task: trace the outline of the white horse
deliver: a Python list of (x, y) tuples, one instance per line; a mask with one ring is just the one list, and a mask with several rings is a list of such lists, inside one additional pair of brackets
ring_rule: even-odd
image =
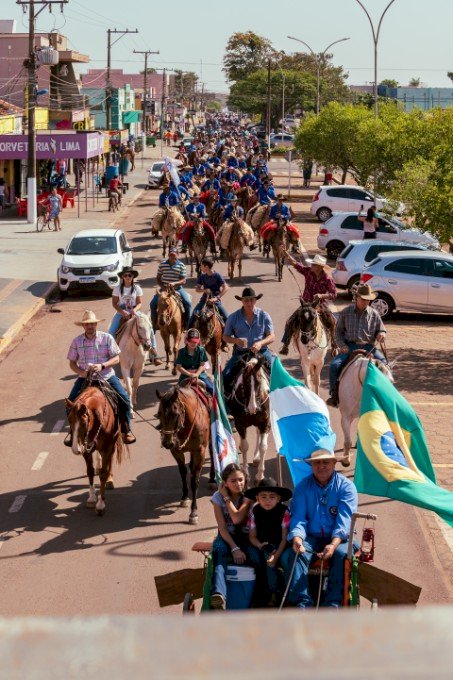
[(139, 381), (144, 368), (146, 357), (146, 352), (151, 348), (151, 341), (152, 325), (148, 317), (140, 312), (126, 322), (118, 334), (118, 344), (121, 351), (120, 358), (120, 363), (122, 375), (125, 385), (133, 406), (136, 405)]
[(340, 375), (339, 386), (339, 406), (341, 417), (341, 422), (344, 438), (344, 452), (342, 461), (342, 465), (346, 467), (350, 466), (350, 451), (352, 447), (351, 430), (351, 425), (360, 416), (360, 408), (364, 379), (370, 360), (388, 377), (391, 382), (394, 382), (392, 372), (393, 362), (389, 365), (377, 359), (359, 354), (347, 364)]
[(316, 310), (314, 305), (302, 302), (300, 307), (292, 318), (291, 325), (294, 343), (300, 357), (301, 366), (306, 386), (317, 394), (319, 394), (320, 382), (320, 377), (329, 344), (326, 331)]

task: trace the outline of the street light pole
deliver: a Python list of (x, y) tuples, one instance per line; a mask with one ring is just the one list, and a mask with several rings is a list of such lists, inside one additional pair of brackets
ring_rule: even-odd
[[(106, 131), (110, 130), (111, 124), (111, 93), (112, 89), (110, 80), (111, 72), (111, 47), (115, 44), (125, 35), (131, 33), (138, 33), (138, 29), (132, 30), (128, 29), (124, 30), (119, 30), (115, 29), (107, 29), (107, 59), (106, 82), (105, 92), (106, 96)], [(112, 42), (111, 38), (112, 34), (119, 34), (118, 38)]]
[(287, 38), (298, 42), (302, 44), (307, 47), (310, 52), (315, 59), (317, 68), (316, 75), (317, 82), (316, 85), (316, 114), (319, 115), (320, 109), (320, 86), (321, 64), (323, 58), (328, 51), (332, 46), (341, 42), (349, 40), (351, 38), (343, 38), (335, 41), (331, 43), (319, 54), (315, 53), (313, 49), (304, 41), (298, 38), (291, 36), (287, 36)]
[(369, 21), (371, 28), (374, 45), (374, 79), (373, 88), (374, 110), (375, 119), (378, 117), (378, 85), (377, 81), (378, 79), (377, 75), (378, 53), (378, 44), (382, 23), (385, 15), (395, 0), (391, 0), (385, 8), (381, 15), (376, 29), (370, 14), (361, 0), (356, 0), (356, 1), (365, 13)]

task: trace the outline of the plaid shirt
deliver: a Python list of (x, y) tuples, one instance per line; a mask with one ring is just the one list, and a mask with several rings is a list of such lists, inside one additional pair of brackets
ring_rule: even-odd
[(335, 335), (338, 345), (344, 345), (348, 342), (360, 344), (373, 344), (378, 334), (387, 332), (379, 313), (370, 306), (366, 307), (363, 312), (359, 312), (354, 305), (350, 305), (341, 311), (337, 320)]
[(304, 276), (305, 280), (305, 286), (302, 297), (303, 300), (308, 303), (312, 303), (315, 295), (318, 294), (329, 294), (329, 300), (333, 300), (337, 297), (337, 292), (335, 284), (332, 278), (324, 272), (320, 278), (317, 278), (316, 276), (309, 266), (305, 266), (301, 264), (297, 263), (294, 265), (296, 270)]
[[(110, 359), (120, 354), (120, 350), (115, 340), (109, 333), (97, 331), (95, 336), (92, 340), (87, 338), (85, 333), (76, 337), (72, 342), (68, 352), (67, 359), (75, 362), (80, 369), (87, 370), (90, 364), (104, 364)], [(107, 380), (115, 374), (113, 367), (108, 367), (101, 372), (101, 376)]]

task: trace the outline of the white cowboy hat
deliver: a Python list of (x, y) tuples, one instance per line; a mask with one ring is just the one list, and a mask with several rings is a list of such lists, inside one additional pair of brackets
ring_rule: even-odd
[(306, 264), (310, 265), (314, 264), (315, 265), (323, 266), (323, 267), (327, 265), (327, 259), (321, 255), (317, 254), (312, 258), (310, 258), (305, 260)]
[(74, 322), (76, 326), (83, 326), (84, 324), (93, 323), (99, 323), (105, 321), (105, 319), (97, 319), (96, 315), (93, 311), (89, 310), (85, 310), (85, 311), (82, 317), (82, 319), (83, 320)]
[(319, 461), (332, 460), (336, 462), (338, 461), (334, 453), (325, 449), (319, 449), (312, 452), (309, 458), (304, 459), (304, 462), (311, 464), (311, 463)]

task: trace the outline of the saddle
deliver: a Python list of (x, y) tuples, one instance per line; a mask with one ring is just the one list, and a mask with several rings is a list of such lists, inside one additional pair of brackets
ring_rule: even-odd
[(331, 400), (332, 405), (338, 406), (339, 402), (339, 387), (340, 381), (343, 375), (345, 370), (357, 357), (361, 356), (365, 357), (368, 353), (364, 350), (360, 349), (356, 349), (351, 352), (344, 363), (341, 367), (335, 384), (333, 388)]
[(190, 378), (185, 379), (187, 380), (181, 381), (180, 386), (193, 391), (208, 410), (210, 412), (212, 405), (212, 400), (211, 396), (207, 393), (205, 385), (202, 380), (197, 380), (195, 386), (194, 380)]

